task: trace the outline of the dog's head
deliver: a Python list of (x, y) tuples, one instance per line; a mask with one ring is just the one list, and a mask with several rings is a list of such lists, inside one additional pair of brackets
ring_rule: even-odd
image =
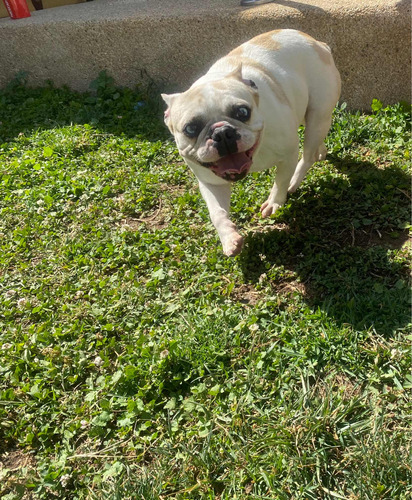
[(175, 138), (180, 154), (186, 159), (212, 171), (218, 176), (228, 181), (236, 181), (244, 178), (248, 172), (253, 162), (253, 155), (258, 145), (260, 133), (263, 127), (263, 123), (258, 111), (258, 91), (254, 82), (242, 78), (241, 67), (239, 67), (223, 79), (196, 84), (184, 93), (167, 95), (161, 94), (168, 107), (165, 113), (165, 123)]

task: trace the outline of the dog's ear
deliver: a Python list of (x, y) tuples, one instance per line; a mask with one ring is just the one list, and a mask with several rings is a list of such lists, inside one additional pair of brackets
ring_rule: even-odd
[(250, 79), (245, 79), (243, 76), (242, 65), (241, 61), (228, 76), (228, 77), (235, 78), (242, 82), (246, 85), (250, 87), (254, 90), (258, 90), (258, 88), (254, 81)]
[(257, 107), (259, 104), (259, 95), (258, 88), (254, 81), (250, 79), (247, 79), (242, 77), (241, 80), (249, 89)]
[(242, 64), (240, 61), (235, 67), (227, 76), (227, 78), (234, 78), (238, 80), (242, 81)]
[(256, 84), (253, 80), (249, 79), (243, 79), (242, 77), (242, 82), (246, 85), (250, 87), (257, 92), (258, 88)]
[(162, 93), (161, 96), (169, 108), (170, 108), (173, 102), (180, 94), (181, 93), (170, 94), (166, 94)]
[(258, 88), (254, 81), (250, 79), (244, 78), (242, 72), (242, 63), (240, 62), (228, 76), (230, 78), (235, 78), (243, 83), (249, 87), (253, 96), (257, 106), (259, 99)]
[(164, 120), (166, 125), (171, 129), (170, 122), (170, 113), (171, 107), (176, 98), (180, 95), (180, 93), (170, 94), (166, 94), (162, 93), (161, 96), (167, 105), (168, 106), (164, 113)]

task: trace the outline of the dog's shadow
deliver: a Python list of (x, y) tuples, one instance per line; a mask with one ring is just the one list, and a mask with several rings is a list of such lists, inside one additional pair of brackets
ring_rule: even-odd
[(410, 211), (410, 176), (399, 168), (391, 167), (384, 169), (376, 168), (372, 163), (331, 159), (334, 166), (344, 175), (336, 177), (326, 175), (301, 193), (295, 193), (278, 216), (262, 231), (253, 231), (247, 236), (240, 260), (245, 282), (258, 287), (270, 286), (274, 294), (283, 294), (298, 291), (311, 308), (320, 308), (340, 324), (351, 324), (355, 329), (371, 328), (383, 335), (389, 335), (397, 329), (405, 327), (410, 319), (408, 270), (401, 256), (407, 250), (408, 232), (406, 228)]

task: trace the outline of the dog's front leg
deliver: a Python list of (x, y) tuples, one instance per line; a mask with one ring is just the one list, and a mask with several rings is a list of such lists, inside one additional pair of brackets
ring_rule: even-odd
[(229, 214), (230, 206), (231, 184), (217, 185), (207, 184), (199, 181), (199, 187), (202, 195), (207, 205), (212, 222), (216, 229), (223, 247), (224, 254), (231, 257), (239, 254), (243, 245), (243, 237), (237, 231), (235, 224), (230, 221)]

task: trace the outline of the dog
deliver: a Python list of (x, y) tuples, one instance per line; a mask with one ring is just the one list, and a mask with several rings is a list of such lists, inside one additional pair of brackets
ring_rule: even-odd
[[(243, 238), (229, 217), (231, 184), (244, 178), (250, 172), (257, 172), (276, 165), (277, 170), (274, 184), (267, 199), (260, 208), (263, 217), (271, 216), (287, 200), (287, 194), (296, 190), (312, 164), (326, 157), (325, 138), (330, 128), (333, 110), (340, 96), (341, 80), (329, 47), (302, 32), (290, 29), (282, 29), (261, 34), (236, 48), (219, 60), (184, 93), (161, 94), (166, 104), (165, 123), (174, 137), (180, 154), (198, 179), (200, 191), (207, 205), (212, 222), (218, 233), (225, 256), (236, 256), (242, 250)], [(303, 156), (298, 162), (299, 148), (298, 127), (305, 124)]]

